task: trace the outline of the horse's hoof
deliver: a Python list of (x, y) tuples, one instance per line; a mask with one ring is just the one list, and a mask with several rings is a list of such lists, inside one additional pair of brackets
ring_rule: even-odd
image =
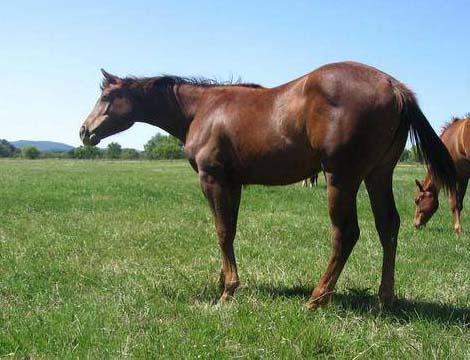
[(223, 293), (225, 294), (222, 294), (219, 300), (219, 303), (225, 303), (229, 301), (234, 297), (230, 295)]
[(218, 304), (226, 304), (232, 302), (234, 298), (234, 295), (226, 292), (224, 292), (219, 299)]
[(321, 306), (321, 305), (314, 301), (309, 300), (306, 304), (306, 308), (311, 311), (315, 310)]
[(329, 302), (330, 300), (330, 296), (329, 294), (327, 295), (325, 294), (321, 296), (312, 296), (307, 303), (306, 306), (308, 310), (315, 310), (320, 307), (326, 306)]
[(236, 289), (237, 289), (239, 285), (239, 281), (238, 280), (230, 283), (225, 283), (225, 288), (220, 298), (219, 302), (226, 302), (230, 301), (233, 297)]
[(394, 300), (394, 296), (392, 295), (380, 295), (379, 293), (379, 305), (380, 309), (385, 309), (390, 308), (393, 304)]

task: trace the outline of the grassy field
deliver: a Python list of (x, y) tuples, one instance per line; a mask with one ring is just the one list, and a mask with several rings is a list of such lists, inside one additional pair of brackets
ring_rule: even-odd
[(398, 251), (396, 279), (397, 302), (392, 309), (380, 312), (376, 298), (379, 283), (382, 253), (365, 190), (361, 189), (358, 203), (361, 237), (340, 279), (331, 305), (313, 312), (306, 310), (304, 305), (325, 267), (329, 254), (329, 224), (323, 178), (316, 189), (306, 189), (296, 185), (284, 187), (249, 186), (243, 192), (236, 246), (242, 285), (231, 304), (217, 305), (220, 257), (210, 212), (200, 191), (197, 177), (185, 162), (32, 161), (0, 160), (0, 357), (60, 358), (285, 358), (433, 358), (470, 359), (470, 229), (469, 202), (463, 217), (464, 233), (460, 238), (453, 235), (447, 201), (442, 197), (441, 208), (425, 230), (418, 232), (412, 227), (414, 188), (414, 178), (423, 178), (423, 168), (403, 165), (396, 169), (394, 187), (402, 223)]

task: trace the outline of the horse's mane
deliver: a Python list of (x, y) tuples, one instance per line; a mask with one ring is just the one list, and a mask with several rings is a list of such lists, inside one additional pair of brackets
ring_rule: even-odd
[[(183, 77), (171, 75), (161, 75), (163, 76), (149, 77), (127, 77), (122, 79), (123, 83), (130, 88), (134, 88), (149, 89), (157, 87), (165, 88), (176, 85), (183, 85), (187, 84), (200, 87), (216, 87), (229, 86), (234, 87), (263, 88), (261, 85), (252, 83), (243, 83), (240, 78), (236, 80), (231, 79), (227, 81), (220, 81), (213, 79), (198, 77)], [(105, 77), (100, 87), (105, 88), (110, 85), (109, 81)]]
[(462, 118), (454, 116), (455, 117), (452, 117), (450, 121), (446, 122), (443, 126), (441, 130), (441, 135), (445, 133), (450, 127), (457, 122), (463, 120), (470, 120), (470, 113), (466, 113)]

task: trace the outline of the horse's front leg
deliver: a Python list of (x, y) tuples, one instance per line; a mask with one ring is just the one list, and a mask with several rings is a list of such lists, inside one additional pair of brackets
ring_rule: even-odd
[(237, 221), (241, 192), (241, 185), (228, 182), (224, 175), (218, 174), (213, 174), (202, 171), (200, 173), (200, 180), (203, 192), (208, 200), (214, 217), (218, 239), (222, 254), (222, 270), (220, 279), (223, 290), (221, 298), (222, 301), (230, 299), (239, 285), (239, 280), (235, 256), (233, 246), (233, 242), (235, 237)]

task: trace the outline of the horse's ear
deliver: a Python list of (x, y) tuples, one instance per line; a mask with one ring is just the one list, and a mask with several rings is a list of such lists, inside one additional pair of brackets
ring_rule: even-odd
[(424, 192), (424, 188), (422, 183), (419, 180), (415, 179), (415, 182), (417, 186), (420, 191), (420, 192)]
[(119, 82), (120, 78), (107, 72), (107, 71), (102, 68), (101, 67), (101, 71), (104, 77), (107, 82), (107, 83), (111, 84), (115, 84)]

